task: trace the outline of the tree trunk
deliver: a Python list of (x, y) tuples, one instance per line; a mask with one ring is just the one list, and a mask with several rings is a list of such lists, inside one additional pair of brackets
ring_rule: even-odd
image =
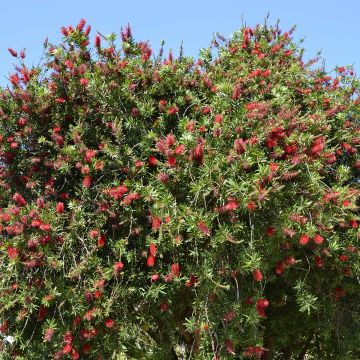
[(273, 337), (269, 336), (265, 336), (264, 341), (264, 348), (267, 349), (264, 354), (261, 358), (263, 360), (271, 360), (273, 356), (274, 348), (274, 341)]

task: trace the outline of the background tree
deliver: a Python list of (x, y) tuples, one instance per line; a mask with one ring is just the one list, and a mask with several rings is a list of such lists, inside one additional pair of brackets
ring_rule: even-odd
[(76, 27), (62, 27), (63, 41), (58, 47), (45, 42), (46, 62), (38, 68), (28, 68), (24, 62), (25, 52), (8, 51), (20, 61), (10, 79), (11, 87), (1, 90), (0, 105), (1, 206), (0, 303), (1, 359), (228, 359), (258, 358), (269, 359), (359, 359), (359, 282), (360, 268), (358, 244), (359, 154), (359, 83), (350, 67), (340, 67), (331, 77), (324, 69), (302, 61), (303, 50), (291, 40), (292, 30), (283, 34), (277, 26), (244, 27), (228, 40), (217, 34), (209, 48), (201, 50), (198, 61), (182, 55), (153, 56), (148, 42), (136, 42), (128, 25), (121, 32), (122, 45), (118, 48), (116, 35), (96, 35), (94, 47), (89, 46), (90, 27), (82, 19)]

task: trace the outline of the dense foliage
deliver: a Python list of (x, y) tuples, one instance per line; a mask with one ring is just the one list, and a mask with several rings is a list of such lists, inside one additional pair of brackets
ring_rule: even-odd
[(303, 49), (292, 41), (291, 31), (282, 33), (277, 26), (244, 27), (228, 40), (217, 34), (209, 48), (201, 50), (198, 61), (183, 55), (154, 56), (148, 42), (136, 42), (129, 26), (122, 30), (120, 47), (115, 35), (96, 35), (94, 45), (89, 45), (89, 28), (82, 19), (76, 27), (62, 27), (63, 41), (58, 47), (45, 41), (46, 62), (38, 68), (27, 68), (24, 62), (25, 53), (8, 49), (19, 62), (10, 78), (11, 86), (0, 92), (0, 273), (0, 359), (238, 359), (255, 358), (272, 359), (317, 359), (360, 359), (359, 278), (360, 274), (358, 222), (360, 115), (359, 83), (350, 67), (337, 68), (332, 76), (313, 62), (302, 62)]

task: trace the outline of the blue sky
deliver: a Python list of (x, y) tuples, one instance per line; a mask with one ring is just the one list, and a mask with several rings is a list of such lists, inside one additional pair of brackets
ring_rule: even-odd
[(167, 49), (172, 48), (176, 54), (183, 40), (185, 55), (197, 56), (199, 49), (208, 45), (214, 32), (219, 32), (226, 36), (240, 28), (242, 23), (252, 26), (262, 22), (268, 13), (270, 13), (270, 23), (280, 19), (282, 29), (287, 30), (293, 25), (297, 25), (295, 39), (305, 38), (306, 58), (314, 57), (321, 49), (327, 69), (331, 70), (336, 65), (354, 64), (358, 74), (360, 70), (360, 28), (359, 24), (360, 0), (304, 0), (300, 1), (268, 0), (183, 0), (179, 1), (151, 0), (130, 0), (126, 1), (104, 0), (100, 1), (68, 0), (55, 1), (35, 0), (0, 0), (0, 85), (4, 86), (7, 82), (6, 77), (11, 70), (14, 60), (6, 50), (10, 46), (17, 50), (26, 47), (28, 64), (38, 64), (41, 57), (43, 40), (48, 37), (50, 42), (57, 43), (61, 38), (60, 27), (64, 25), (77, 24), (80, 18), (86, 18), (92, 26), (92, 37), (98, 29), (103, 34), (114, 32), (118, 33), (121, 27), (130, 22), (137, 40), (149, 40), (155, 49), (159, 48), (160, 41), (165, 40)]

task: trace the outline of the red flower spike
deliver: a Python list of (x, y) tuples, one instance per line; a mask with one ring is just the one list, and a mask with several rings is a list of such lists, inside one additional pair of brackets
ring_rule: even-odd
[(171, 272), (173, 276), (178, 277), (180, 276), (180, 265), (177, 263), (175, 263), (171, 265)]
[(114, 274), (116, 275), (120, 273), (124, 266), (123, 262), (115, 262), (114, 265)]
[(318, 245), (320, 245), (324, 242), (324, 238), (320, 235), (318, 234), (317, 233), (314, 237), (313, 241)]
[(157, 249), (155, 244), (153, 243), (151, 243), (149, 249), (150, 254), (155, 257), (157, 252)]
[(161, 219), (159, 217), (153, 216), (152, 219), (152, 230), (156, 230), (155, 231), (159, 229), (161, 225)]
[(253, 279), (258, 282), (261, 282), (263, 280), (263, 276), (261, 270), (259, 269), (255, 269), (252, 274), (253, 274)]
[(307, 244), (308, 243), (310, 239), (309, 235), (305, 234), (303, 234), (300, 236), (299, 243), (299, 244), (303, 246)]
[(96, 35), (95, 40), (95, 47), (99, 48), (101, 45), (101, 40), (100, 35)]
[(100, 248), (104, 247), (106, 242), (106, 239), (104, 234), (101, 234), (98, 239), (97, 242), (97, 247)]
[(151, 277), (151, 281), (154, 282), (155, 282), (161, 277), (157, 274), (153, 274)]
[(155, 262), (155, 256), (154, 256), (150, 254), (148, 258), (147, 259), (147, 266), (152, 267), (154, 266)]
[(206, 222), (200, 221), (197, 225), (199, 230), (206, 236), (210, 236), (211, 234), (210, 230), (208, 228), (205, 223)]
[(13, 199), (19, 207), (22, 207), (27, 205), (27, 203), (23, 197), (18, 193), (16, 193), (13, 195)]
[(56, 206), (56, 212), (59, 213), (63, 213), (64, 211), (64, 203), (62, 202), (58, 202)]
[(235, 351), (233, 343), (230, 339), (226, 339), (224, 342), (225, 347), (226, 351), (230, 354), (235, 355)]
[(90, 175), (86, 175), (83, 180), (83, 187), (86, 188), (90, 188), (92, 179)]
[(114, 327), (115, 323), (116, 322), (112, 319), (108, 319), (105, 321), (105, 325), (107, 328), (111, 328)]
[(152, 156), (152, 155), (148, 157), (148, 163), (150, 167), (155, 167), (157, 165), (158, 161), (155, 156)]
[(270, 226), (266, 229), (266, 234), (270, 237), (274, 236), (276, 232), (276, 229), (274, 227)]
[(254, 201), (250, 201), (246, 206), (247, 208), (250, 212), (254, 211), (257, 207), (257, 206)]
[(70, 353), (72, 349), (72, 345), (71, 344), (67, 344), (63, 347), (62, 352), (64, 354), (68, 354)]
[(18, 56), (17, 52), (13, 49), (12, 48), (8, 48), (9, 53), (14, 57), (17, 57)]

